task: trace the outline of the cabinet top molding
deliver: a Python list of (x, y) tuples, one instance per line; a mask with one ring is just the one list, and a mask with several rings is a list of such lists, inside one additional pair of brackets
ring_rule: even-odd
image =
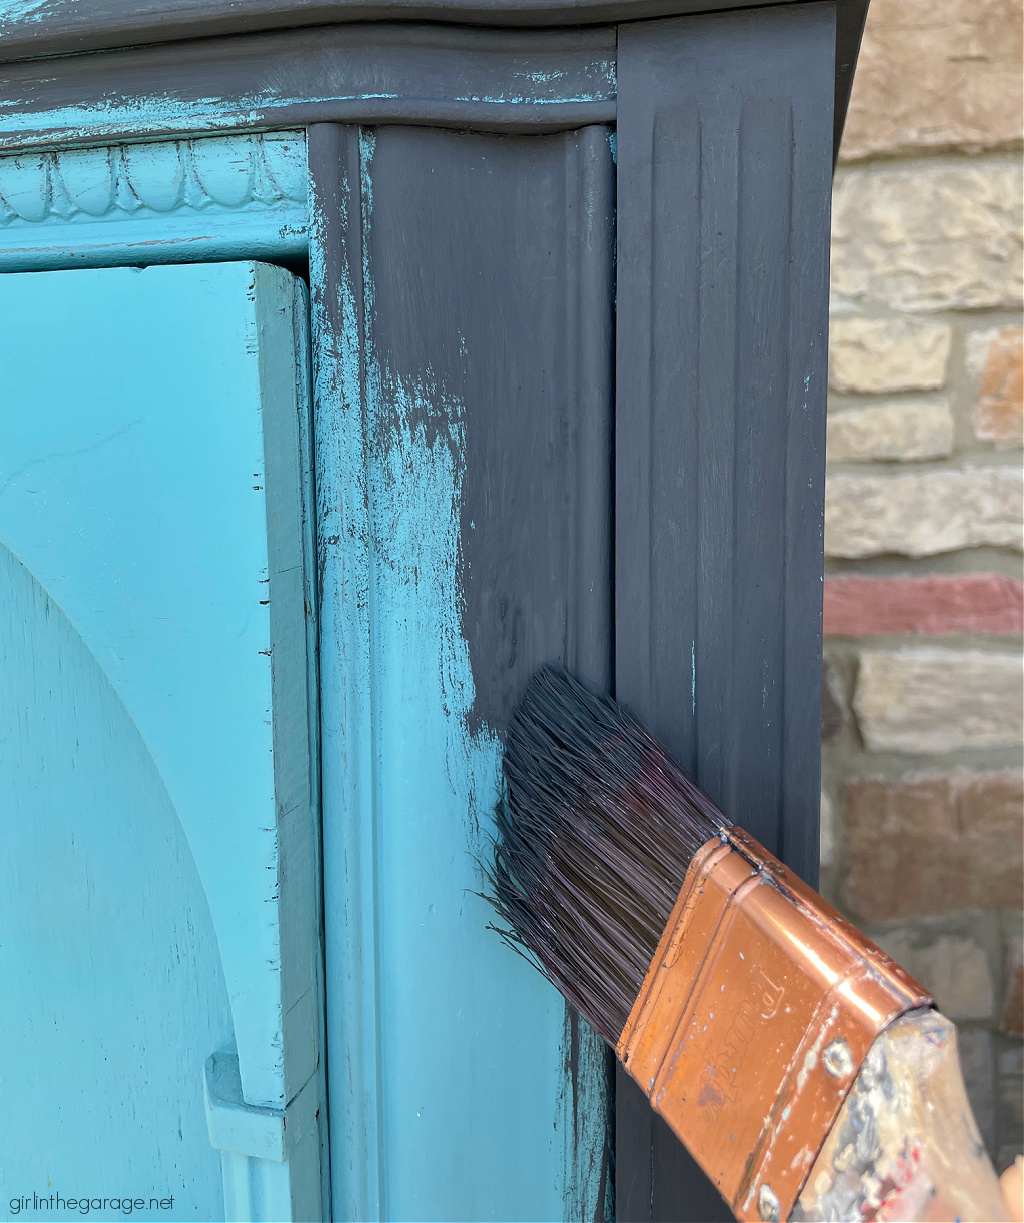
[(835, 12), (833, 155), (838, 149), (869, 0), (655, 0), (453, 0), (442, 6), (435, 0), (245, 0), (136, 0), (130, 7), (121, 0), (0, 0), (0, 152), (303, 127), (316, 123), (408, 123), (493, 131), (557, 131), (616, 121), (616, 23), (667, 16), (683, 17), (756, 7), (827, 8)]
[[(390, 20), (409, 20), (497, 26), (568, 26), (607, 23), (761, 6), (786, 0), (445, 0), (274, 0), (150, 0), (136, 0), (130, 5), (121, 0), (0, 0), (0, 61), (66, 54), (195, 38), (337, 23)], [(839, 5), (864, 6), (864, 0), (839, 0)]]
[(0, 67), (0, 151), (6, 152), (275, 129), (299, 129), (318, 122), (415, 124), (511, 131), (569, 130), (590, 124), (615, 121), (615, 29), (611, 27), (549, 31), (475, 28), (409, 23), (362, 23), (215, 38), (12, 63)]

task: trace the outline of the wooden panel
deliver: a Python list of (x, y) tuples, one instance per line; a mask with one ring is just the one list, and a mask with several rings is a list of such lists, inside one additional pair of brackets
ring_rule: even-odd
[[(35, 687), (64, 687), (81, 672), (71, 696), (83, 721), (99, 684), (79, 655), (106, 677), (108, 707), (87, 758), (71, 748), (68, 727), (39, 697), (40, 734), (22, 742), (20, 757), (3, 736), (5, 781), (23, 815), (22, 839), (51, 837), (40, 796), (56, 784), (90, 847), (109, 841), (114, 862), (136, 870), (128, 845), (139, 843), (130, 782), (154, 811), (153, 841), (139, 850), (139, 863), (149, 862), (145, 902), (175, 913), (198, 912), (219, 955), (204, 978), (222, 981), (232, 1016), (212, 1047), (194, 1048), (211, 1019), (187, 1043), (148, 1032), (150, 1061), (134, 1064), (130, 1043), (111, 1046), (94, 1091), (132, 1097), (139, 1076), (181, 1085), (182, 1104), (201, 1117), (204, 1061), (219, 1049), (237, 1050), (243, 1104), (277, 1122), (317, 1075), (319, 1013), (317, 831), (312, 801), (306, 583), (303, 532), (304, 303), (302, 285), (281, 269), (239, 263), (193, 267), (38, 273), (0, 278), (0, 366), (3, 372), (0, 538), (36, 584), (35, 605), (59, 607), (80, 643), (66, 670), (60, 650), (33, 654)], [(54, 922), (53, 958), (72, 946), (112, 971), (84, 981), (95, 994), (131, 997), (136, 984), (124, 965), (154, 953), (144, 912), (90, 893), (87, 877), (105, 878), (107, 867), (78, 861), (51, 875), (35, 873), (30, 854), (7, 860), (25, 902), (21, 920)], [(77, 1118), (48, 1156), (46, 1107), (35, 1119), (34, 1142), (56, 1186), (91, 1148), (82, 1128), (91, 1101), (60, 1097), (60, 1066), (79, 1049), (73, 1008), (39, 1054), (54, 1061), (54, 1106)], [(300, 1218), (320, 1214), (319, 1141), (314, 1124), (272, 1178), (285, 1181), (284, 1204)], [(93, 1172), (113, 1187), (146, 1129), (114, 1137)], [(61, 978), (45, 956), (25, 969), (27, 994)], [(173, 1109), (143, 1119), (169, 1139), (156, 1145), (169, 1156), (177, 1126)], [(59, 786), (34, 741), (60, 740)], [(170, 836), (188, 866), (159, 867), (160, 844)], [(168, 1030), (181, 1031), (193, 1012), (164, 1002)], [(152, 979), (166, 993), (174, 946)], [(64, 896), (62, 880), (73, 867), (85, 874)], [(118, 828), (128, 819), (132, 841), (117, 849)], [(25, 668), (17, 638), (5, 659)], [(96, 1031), (99, 1049), (116, 1037)], [(144, 1000), (159, 1010), (153, 984)]]
[[(621, 27), (619, 44), (616, 503), (616, 693), (644, 717), (725, 811), (814, 884), (818, 859), (820, 642), (827, 310), (827, 257), (835, 15), (831, 3)], [(617, 1099), (619, 1219), (729, 1219), (728, 1211), (632, 1083), (620, 1075)]]
[[(150, 123), (135, 124), (131, 106), (119, 106), (120, 116), (93, 114), (88, 139), (114, 139), (127, 134), (202, 132), (220, 126), (285, 125), (281, 107), (290, 107), (295, 125), (336, 120), (355, 122), (391, 118), (473, 127), (549, 125), (555, 128), (612, 120), (612, 95), (572, 100), (572, 89), (566, 90), (567, 42), (561, 33), (546, 36), (551, 46), (560, 48), (560, 62), (553, 75), (543, 68), (533, 80), (527, 71), (520, 90), (502, 95), (506, 74), (492, 62), (484, 71), (487, 88), (483, 95), (466, 88), (476, 67), (442, 55), (447, 86), (436, 95), (423, 90), (417, 67), (390, 77), (394, 95), (375, 87), (339, 92), (327, 82), (337, 78), (320, 55), (307, 55), (301, 71), (295, 71), (296, 48), (308, 44), (304, 36), (288, 33), (295, 27), (395, 19), (502, 26), (575, 26), (761, 6), (764, 0), (478, 0), (439, 5), (435, 0), (256, 0), (241, 7), (232, 0), (180, 0), (169, 9), (163, 0), (145, 0), (128, 8), (117, 0), (56, 0), (41, 10), (0, 16), (3, 61), (117, 48), (112, 56), (62, 64), (61, 78), (77, 78), (69, 91), (56, 84), (49, 70), (30, 64), (9, 70), (8, 106), (36, 111), (25, 133), (7, 133), (7, 148), (72, 140), (71, 118), (80, 126), (90, 103), (108, 104), (110, 81), (135, 82), (134, 93), (144, 103), (149, 85), (156, 84), (165, 95), (161, 103), (153, 94)], [(867, 9), (867, 0), (836, 0), (834, 144), (838, 150)], [(378, 26), (361, 58), (346, 65), (350, 83), (361, 80), (360, 69), (380, 67), (393, 41), (385, 27)], [(449, 24), (432, 35), (442, 48), (477, 47), (486, 63), (494, 38)], [(183, 76), (202, 62), (203, 88), (183, 106), (173, 104)], [(345, 39), (320, 29), (314, 42), (328, 59), (344, 60)], [(543, 81), (559, 81), (563, 95), (556, 116), (538, 107)], [(278, 91), (280, 72), (306, 82), (307, 96), (281, 97)], [(156, 45), (136, 54), (134, 46), (202, 37), (210, 42), (166, 50)], [(40, 119), (41, 84), (51, 97), (48, 107), (72, 106), (77, 110)], [(248, 38), (255, 30), (279, 30), (268, 38)], [(240, 35), (227, 44), (215, 37), (228, 33)]]
[(545, 1219), (602, 1217), (608, 1200), (604, 1101), (607, 1062), (600, 1041), (568, 1019), (559, 996), (489, 931), (490, 909), (479, 896), (496, 788), (501, 732), (511, 704), (539, 661), (563, 657), (606, 684), (610, 677), (612, 155), (606, 129), (524, 140), (392, 127), (367, 133), (316, 128), (309, 134), (313, 181), (325, 184), (312, 218), (328, 281), (317, 307), (321, 514), (326, 913), (329, 1017), (333, 1175), (336, 1218)]
[(416, 123), (509, 130), (558, 130), (614, 118), (614, 29), (539, 31), (475, 30), (451, 26), (357, 24), (100, 53), (63, 60), (59, 74), (35, 60), (0, 67), (0, 150), (91, 144), (254, 129), (300, 127), (323, 121)]
[(0, 902), (0, 971), (5, 985), (0, 997), (0, 1069), (9, 1106), (0, 1113), (0, 1168), (7, 1198), (28, 1193), (27, 1217), (59, 1217), (52, 1200), (33, 1211), (32, 1193), (92, 1198), (125, 1195), (145, 1200), (139, 1218), (225, 1219), (219, 1157), (208, 1140), (200, 1075), (211, 1050), (231, 1045), (233, 1026), (213, 922), (188, 842), (157, 764), (99, 663), (62, 610), (15, 555), (0, 544), (0, 670), (5, 698), (0, 704), (0, 798), (4, 845)]

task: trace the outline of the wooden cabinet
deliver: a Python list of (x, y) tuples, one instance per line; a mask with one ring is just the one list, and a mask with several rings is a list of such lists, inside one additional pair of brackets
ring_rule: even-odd
[[(311, 770), (309, 664), (311, 528), (305, 287), (291, 273), (268, 265), (242, 262), (30, 273), (0, 277), (0, 558), (4, 568), (2, 768), (4, 824), (0, 1073), (13, 1108), (4, 1111), (3, 1170), (13, 1193), (146, 1200), (145, 1217), (246, 1217), (263, 1199), (267, 1217), (310, 1217), (320, 1209), (318, 1137), (321, 959), (317, 909), (319, 840)], [(151, 1197), (177, 1203), (149, 1211)]]
[(150, 1218), (398, 1220), (708, 1219), (723, 1209), (673, 1138), (614, 1074), (607, 1050), (491, 928), (484, 873), (506, 717), (535, 666), (559, 658), (631, 702), (715, 795), (812, 882), (815, 860), (828, 204), (836, 98), (843, 108), (864, 7), (842, 0), (693, 15), (684, 3), (457, 4), (454, 9), (313, 3), (107, 5), (101, 0), (7, 20), (0, 84), (0, 566), (2, 902), (0, 1076), (11, 1100), (0, 1159), (4, 1194), (145, 1198)]

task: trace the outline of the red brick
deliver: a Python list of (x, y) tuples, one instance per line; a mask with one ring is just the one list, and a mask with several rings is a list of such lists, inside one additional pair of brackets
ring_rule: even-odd
[(938, 635), (956, 633), (1016, 635), (1024, 631), (1024, 585), (1019, 581), (992, 573), (914, 578), (881, 578), (857, 575), (827, 577), (824, 583), (824, 633), (828, 636), (860, 637), (887, 634), (917, 634)]
[(982, 774), (958, 773), (893, 783), (872, 779), (849, 784), (845, 811), (849, 872), (843, 884), (844, 903), (863, 920), (918, 917), (965, 909), (1021, 908), (1024, 904), (1024, 780), (1018, 771)]

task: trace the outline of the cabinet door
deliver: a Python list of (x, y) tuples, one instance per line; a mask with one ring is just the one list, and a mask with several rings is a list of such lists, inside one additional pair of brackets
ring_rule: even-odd
[(95, 1200), (133, 1198), (143, 1219), (320, 1218), (317, 1046), (319, 1004), (315, 807), (311, 767), (304, 528), (305, 298), (301, 284), (280, 268), (232, 264), (9, 275), (0, 279), (0, 1023), (0, 1182), (12, 1214), (19, 1195), (37, 1218), (66, 1213), (56, 1199), (91, 1199), (90, 1214), (111, 1218), (125, 1210)]

